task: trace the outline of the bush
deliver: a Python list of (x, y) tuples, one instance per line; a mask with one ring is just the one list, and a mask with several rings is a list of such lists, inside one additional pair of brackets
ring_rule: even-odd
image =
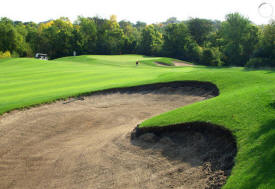
[(16, 58), (20, 57), (19, 53), (18, 53), (15, 51), (12, 52), (12, 57), (15, 58)]
[(221, 58), (220, 60), (221, 55), (220, 51), (216, 48), (206, 48), (205, 50), (204, 48), (201, 59), (201, 64), (209, 66), (221, 66), (225, 64), (221, 61)]
[(202, 50), (203, 52), (202, 48), (195, 43), (190, 43), (192, 44), (187, 45), (187, 50), (186, 55), (187, 53), (188, 57), (186, 57), (188, 61), (191, 61), (195, 63), (199, 63), (202, 55)]
[(258, 68), (263, 67), (275, 67), (275, 60), (270, 58), (256, 57), (257, 58), (252, 58), (247, 62), (246, 67)]
[(13, 58), (19, 58), (20, 56), (18, 52), (14, 51), (13, 51), (11, 55)]
[(11, 55), (10, 51), (5, 51), (4, 53), (0, 51), (0, 58), (10, 58), (11, 56)]
[(213, 62), (213, 66), (224, 66), (225, 65), (224, 62), (220, 59), (215, 59)]

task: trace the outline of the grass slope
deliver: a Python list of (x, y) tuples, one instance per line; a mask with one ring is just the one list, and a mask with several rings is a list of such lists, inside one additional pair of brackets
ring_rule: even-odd
[[(154, 62), (169, 62), (173, 61), (167, 58), (147, 57), (136, 55), (127, 55), (119, 56), (90, 56), (68, 57), (50, 61), (46, 61), (24, 58), (0, 60), (0, 114), (15, 109), (52, 101), (62, 98), (79, 95), (83, 93), (115, 87), (124, 87), (151, 83), (187, 80), (209, 81), (217, 85), (220, 90), (220, 96), (168, 112), (150, 119), (142, 123), (141, 127), (162, 126), (178, 123), (196, 121), (202, 121), (214, 123), (229, 128), (237, 138), (238, 152), (235, 165), (231, 175), (223, 188), (229, 189), (236, 188), (275, 188), (275, 82), (275, 70), (250, 71), (240, 68), (217, 68), (195, 67), (164, 67), (156, 66)], [(138, 66), (134, 66), (137, 59), (143, 63)]]

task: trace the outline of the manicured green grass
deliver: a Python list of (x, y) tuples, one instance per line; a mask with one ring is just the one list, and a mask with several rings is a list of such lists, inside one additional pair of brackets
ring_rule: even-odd
[[(174, 66), (173, 60), (175, 59), (169, 58), (164, 57), (162, 58), (156, 59), (155, 62), (161, 63), (168, 66)], [(152, 61), (150, 60), (146, 60), (142, 62), (145, 63), (152, 65)], [(155, 63), (154, 65), (156, 65)]]
[[(249, 71), (242, 68), (218, 68), (196, 67), (161, 67), (154, 64), (155, 61), (165, 62), (173, 61), (167, 58), (147, 57), (136, 55), (125, 55), (121, 56), (90, 56), (68, 57), (50, 61), (45, 61), (25, 58), (11, 59), (0, 59), (0, 114), (14, 109), (52, 101), (62, 98), (79, 95), (83, 93), (115, 87), (122, 87), (161, 82), (188, 80), (209, 81), (217, 85), (220, 90), (220, 96), (171, 111), (155, 117), (144, 122), (140, 127), (163, 126), (178, 123), (197, 121), (203, 121), (221, 125), (231, 130), (236, 137), (238, 146), (238, 151), (236, 159), (236, 163), (226, 184), (223, 188), (229, 189), (246, 188), (275, 188), (275, 70), (259, 70)], [(136, 60), (143, 62), (138, 66), (134, 65)]]

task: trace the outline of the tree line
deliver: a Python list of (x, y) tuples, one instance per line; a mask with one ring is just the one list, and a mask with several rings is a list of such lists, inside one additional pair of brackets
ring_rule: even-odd
[(7, 18), (0, 18), (0, 57), (33, 57), (36, 52), (47, 53), (51, 59), (67, 56), (72, 56), (75, 50), (78, 55), (87, 54), (141, 54), (153, 56), (163, 56), (181, 59), (199, 64), (214, 66), (245, 66), (256, 67), (275, 66), (275, 22), (271, 20), (270, 24), (258, 26), (254, 24), (248, 19), (238, 13), (227, 14), (225, 21), (210, 20), (206, 19), (194, 18), (184, 21), (179, 21), (173, 17), (162, 23), (147, 25), (146, 23), (138, 21), (135, 24), (125, 20), (118, 22), (114, 14), (109, 19), (105, 19), (98, 17), (78, 17), (76, 21), (72, 23), (68, 18), (62, 17), (58, 19), (40, 23), (13, 21)]

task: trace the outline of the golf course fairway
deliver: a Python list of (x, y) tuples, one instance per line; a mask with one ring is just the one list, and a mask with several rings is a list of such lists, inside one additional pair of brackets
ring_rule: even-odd
[[(151, 178), (151, 182), (144, 178), (150, 177), (151, 172), (143, 172), (138, 167), (151, 161), (159, 165), (156, 175), (164, 182), (168, 183), (167, 187), (196, 187), (203, 186), (211, 188), (211, 183), (207, 182), (195, 183), (196, 179), (200, 181), (207, 179), (202, 176), (194, 175), (192, 184), (180, 177), (181, 173), (188, 176), (187, 172), (177, 169), (178, 164), (176, 160), (169, 158), (174, 151), (165, 156), (159, 149), (167, 149), (161, 144), (155, 144), (161, 148), (154, 148), (148, 144), (142, 146), (137, 142), (130, 140), (130, 133), (138, 124), (139, 128), (163, 127), (173, 125), (191, 125), (195, 123), (200, 123), (206, 127), (216, 126), (229, 130), (236, 141), (237, 152), (234, 161), (234, 166), (222, 188), (230, 189), (235, 188), (275, 188), (275, 70), (251, 70), (236, 67), (224, 68), (197, 66), (157, 66), (156, 62), (172, 64), (175, 60), (169, 58), (149, 57), (138, 55), (116, 55), (110, 56), (96, 55), (86, 56), (67, 57), (49, 61), (26, 58), (18, 58), (0, 59), (0, 169), (1, 185), (5, 188), (69, 188), (122, 188), (141, 187), (144, 182), (147, 188), (158, 188), (165, 185)], [(106, 168), (112, 167), (111, 162), (115, 164), (116, 155), (121, 153), (120, 162), (127, 161), (126, 157), (131, 157), (134, 162), (136, 157), (133, 153), (143, 154), (143, 160), (135, 163), (136, 171), (145, 174), (143, 178), (135, 178), (133, 174), (117, 167), (118, 175)], [(152, 84), (183, 82), (182, 90), (168, 86), (167, 92), (164, 87), (159, 91), (153, 90), (120, 92), (118, 88), (122, 88)], [(199, 87), (183, 84), (194, 81), (204, 83), (210, 83), (218, 89), (218, 94), (212, 94), (213, 90), (207, 90), (201, 91)], [(179, 163), (190, 171), (208, 164), (199, 165), (189, 161)], [(94, 154), (94, 162), (99, 161), (99, 157), (105, 157), (105, 169), (92, 162)], [(121, 180), (123, 176), (140, 185), (132, 185)], [(110, 94), (103, 92), (90, 95), (97, 91), (102, 91), (115, 88), (117, 92), (110, 90)], [(220, 183), (225, 182), (223, 177), (217, 176), (218, 172), (213, 172), (214, 178), (222, 179)], [(191, 132), (193, 140), (201, 138), (197, 133)], [(147, 154), (156, 151), (156, 161)], [(108, 113), (110, 106), (115, 115), (110, 118)], [(171, 173), (179, 172), (175, 176), (164, 180)], [(107, 173), (109, 180), (104, 186), (104, 177)], [(169, 165), (174, 165), (168, 170), (160, 171)], [(208, 138), (214, 138), (219, 136), (210, 133)], [(97, 185), (91, 185), (90, 180), (98, 181)], [(110, 143), (104, 142), (105, 137), (110, 139)], [(137, 59), (141, 63), (136, 66)], [(219, 183), (213, 187), (221, 187)], [(94, 176), (94, 170), (99, 174)], [(82, 123), (81, 115), (85, 118)], [(132, 106), (133, 110), (127, 112)]]

